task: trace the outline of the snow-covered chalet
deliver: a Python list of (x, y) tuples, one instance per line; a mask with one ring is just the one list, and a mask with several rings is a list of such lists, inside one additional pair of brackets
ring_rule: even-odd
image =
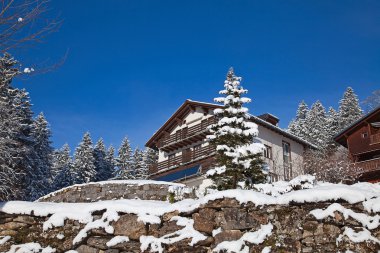
[[(158, 150), (159, 154), (158, 163), (150, 168), (150, 179), (166, 181), (179, 181), (191, 186), (197, 185), (201, 183), (207, 170), (213, 167), (215, 151), (215, 147), (209, 144), (206, 138), (208, 131), (207, 127), (215, 122), (215, 118), (212, 111), (217, 108), (221, 108), (221, 105), (190, 100), (186, 100), (177, 110), (146, 143), (147, 147)], [(250, 119), (258, 125), (259, 134), (257, 139), (265, 145), (264, 155), (271, 181), (284, 180), (289, 180), (303, 173), (302, 165), (304, 151), (309, 148), (315, 148), (313, 145), (298, 137), (282, 129), (278, 125), (279, 119), (273, 115), (268, 113), (258, 116), (251, 115)]]

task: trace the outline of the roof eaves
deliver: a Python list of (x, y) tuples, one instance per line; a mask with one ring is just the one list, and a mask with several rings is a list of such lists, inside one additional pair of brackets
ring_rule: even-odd
[(373, 114), (379, 110), (380, 110), (380, 106), (379, 106), (374, 109), (357, 120), (352, 123), (348, 126), (346, 127), (334, 136), (333, 139), (336, 140), (347, 131), (352, 128), (359, 124), (362, 121)]
[(145, 144), (145, 146), (147, 146), (148, 147), (152, 141), (164, 128), (173, 118), (181, 109), (185, 107), (186, 104), (200, 104), (209, 105), (215, 107), (222, 107), (221, 105), (210, 103), (203, 102), (191, 100), (192, 99), (186, 99), (184, 103), (182, 103), (172, 115), (173, 116), (170, 116), (168, 120), (166, 120), (162, 126), (156, 131), (155, 132)]

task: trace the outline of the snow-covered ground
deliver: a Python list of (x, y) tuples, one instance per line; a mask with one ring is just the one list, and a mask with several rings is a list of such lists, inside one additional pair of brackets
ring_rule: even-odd
[[(211, 201), (224, 198), (233, 198), (243, 204), (251, 202), (258, 206), (271, 205), (287, 205), (291, 203), (310, 203), (342, 200), (352, 204), (362, 202), (365, 210), (370, 214), (380, 212), (380, 184), (360, 183), (352, 185), (319, 183), (315, 183), (312, 177), (305, 176), (286, 183), (283, 182), (265, 185), (261, 185), (260, 192), (249, 190), (229, 190), (211, 193), (198, 199), (186, 199), (172, 204), (166, 201), (140, 200), (112, 200), (89, 203), (57, 203), (13, 201), (0, 205), (0, 211), (12, 214), (25, 214), (46, 217), (51, 216), (42, 224), (45, 231), (55, 227), (63, 226), (66, 219), (74, 220), (86, 225), (74, 239), (73, 244), (79, 243), (87, 236), (87, 232), (94, 228), (104, 228), (106, 232), (112, 234), (114, 229), (110, 222), (119, 220), (119, 213), (135, 213), (140, 221), (151, 224), (160, 223), (162, 215), (173, 211), (190, 212)], [(379, 228), (380, 218), (377, 214), (373, 216), (355, 212), (336, 203), (323, 210), (318, 208), (310, 213), (318, 220), (332, 215), (336, 211), (341, 212), (345, 218), (351, 217), (363, 225), (364, 231), (357, 233), (347, 228), (344, 234), (354, 242), (358, 241), (369, 240), (380, 244), (379, 240), (371, 235), (369, 230)], [(184, 228), (159, 238), (151, 236), (141, 236), (140, 241), (142, 250), (150, 248), (162, 253), (162, 244), (172, 243), (187, 238), (191, 239), (190, 246), (204, 239), (204, 235), (193, 229), (193, 219), (175, 216), (171, 219)], [(217, 249), (225, 249), (229, 251), (238, 247), (246, 249), (244, 246), (245, 242), (260, 243), (270, 234), (273, 226), (269, 223), (263, 225), (258, 231), (246, 233), (238, 241), (226, 242), (217, 245)], [(109, 242), (110, 245), (130, 240), (126, 237), (116, 237)], [(94, 220), (92, 213), (101, 210), (106, 210), (100, 219)], [(42, 249), (38, 244), (24, 246)], [(136, 184), (153, 183), (150, 181), (137, 181)], [(0, 241), (7, 241), (11, 238), (0, 238)], [(221, 231), (215, 228), (215, 235)], [(51, 252), (50, 247), (44, 251)], [(270, 252), (267, 247), (265, 252)]]

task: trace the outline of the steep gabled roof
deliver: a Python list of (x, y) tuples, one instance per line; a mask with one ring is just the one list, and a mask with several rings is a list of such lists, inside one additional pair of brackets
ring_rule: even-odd
[[(223, 108), (220, 104), (209, 103), (197, 101), (192, 101), (194, 100), (187, 99), (177, 110), (165, 123), (148, 141), (144, 146), (150, 147), (154, 146), (154, 142), (159, 139), (160, 136), (166, 132), (168, 132), (177, 125), (177, 118), (180, 119), (186, 116), (190, 112), (189, 108), (192, 106), (199, 106), (210, 109)], [(266, 121), (256, 116), (249, 114), (251, 120), (257, 124), (267, 128), (286, 137), (304, 145), (311, 148), (318, 149), (315, 145), (295, 135), (290, 133), (285, 130)]]
[(221, 108), (220, 107), (220, 105), (210, 103), (206, 103), (195, 101), (193, 101), (189, 99), (187, 99), (176, 111), (154, 134), (147, 142), (145, 145), (146, 147), (150, 147), (154, 146), (154, 142), (158, 140), (161, 136), (167, 132), (169, 132), (178, 124), (178, 120), (183, 119), (189, 113), (193, 110), (194, 110), (196, 106), (200, 106), (204, 108), (211, 109)]
[(347, 142), (346, 140), (348, 135), (355, 131), (364, 124), (367, 124), (366, 121), (371, 119), (372, 117), (377, 115), (380, 114), (380, 106), (377, 107), (359, 119), (348, 126), (336, 135), (334, 136), (334, 140), (340, 144), (346, 147), (347, 147)]

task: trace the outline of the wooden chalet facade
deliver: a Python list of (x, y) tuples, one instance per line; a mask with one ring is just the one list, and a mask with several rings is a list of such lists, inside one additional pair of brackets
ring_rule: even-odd
[[(200, 183), (203, 179), (202, 175), (213, 166), (215, 152), (215, 148), (208, 143), (206, 139), (208, 132), (208, 126), (215, 123), (215, 118), (213, 114), (214, 109), (222, 107), (216, 104), (186, 100), (179, 108), (149, 140), (145, 146), (155, 149), (159, 151), (158, 163), (150, 168), (150, 178), (153, 179), (167, 181), (180, 181), (192, 186)], [(264, 154), (268, 169), (273, 181), (280, 180), (288, 180), (303, 173), (302, 168), (303, 157), (304, 150), (313, 146), (309, 143), (283, 130), (277, 126), (279, 119), (270, 114), (265, 114), (260, 116), (251, 116), (251, 120), (257, 124), (259, 128), (259, 135), (257, 139), (264, 144), (266, 148)]]
[(380, 182), (380, 106), (352, 124), (335, 136), (334, 140), (348, 149), (350, 157), (353, 163), (353, 173), (357, 174), (355, 176), (357, 181)]

